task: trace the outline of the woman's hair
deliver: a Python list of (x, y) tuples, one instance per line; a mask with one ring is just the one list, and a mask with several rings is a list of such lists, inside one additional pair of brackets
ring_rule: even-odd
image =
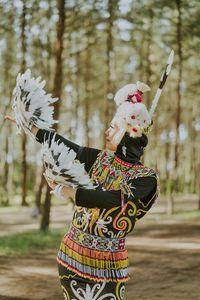
[(142, 148), (142, 149), (146, 147), (148, 143), (148, 137), (144, 134), (143, 133), (141, 137), (139, 137), (133, 138), (133, 143), (137, 144), (138, 146)]
[[(136, 138), (130, 137), (128, 133), (125, 133), (125, 134), (117, 148), (116, 153), (119, 157), (123, 159), (126, 158), (127, 162), (128, 161), (134, 160), (139, 161), (144, 152), (144, 148), (147, 146), (148, 142), (148, 137), (144, 134), (143, 133), (141, 137), (134, 137)], [(124, 147), (126, 147), (126, 155), (124, 155), (123, 148)]]

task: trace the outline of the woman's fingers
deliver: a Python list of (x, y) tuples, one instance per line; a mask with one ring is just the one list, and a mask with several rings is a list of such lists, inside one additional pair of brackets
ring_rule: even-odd
[(4, 118), (7, 120), (11, 121), (11, 122), (16, 124), (16, 122), (15, 118), (8, 115), (7, 114)]
[(54, 180), (53, 180), (46, 175), (47, 174), (43, 173), (44, 176), (47, 181), (50, 182), (54, 183)]
[(54, 180), (50, 179), (44, 172), (43, 174), (49, 186), (53, 189), (55, 188), (57, 184), (56, 184)]

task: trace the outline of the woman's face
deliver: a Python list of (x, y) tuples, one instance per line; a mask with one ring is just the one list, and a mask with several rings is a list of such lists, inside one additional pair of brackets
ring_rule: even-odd
[(111, 123), (109, 128), (107, 129), (105, 133), (106, 143), (106, 148), (111, 151), (115, 152), (119, 143), (117, 145), (116, 140), (116, 136), (119, 132), (119, 127), (115, 124), (113, 124)]

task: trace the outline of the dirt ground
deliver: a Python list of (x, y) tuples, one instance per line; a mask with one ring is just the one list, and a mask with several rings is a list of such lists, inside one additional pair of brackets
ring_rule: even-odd
[[(127, 247), (129, 251), (130, 269), (131, 280), (127, 283), (125, 300), (175, 300), (179, 299), (188, 300), (200, 300), (200, 218), (184, 219), (178, 219), (160, 218), (154, 210), (153, 212), (142, 221), (138, 222), (135, 231), (131, 234), (127, 240)], [(57, 249), (41, 253), (32, 254), (21, 257), (10, 258), (0, 256), (0, 300), (61, 300), (63, 299), (57, 276), (57, 266), (55, 260)], [(0, 232), (5, 234), (5, 227), (7, 233), (18, 232), (22, 231), (28, 228), (37, 228), (39, 221), (31, 219), (29, 214), (25, 208), (17, 212), (9, 213), (0, 213)], [(57, 207), (53, 209), (52, 218), (52, 227), (57, 228), (66, 226), (66, 215), (68, 222), (72, 211), (68, 208), (65, 212), (62, 207)]]

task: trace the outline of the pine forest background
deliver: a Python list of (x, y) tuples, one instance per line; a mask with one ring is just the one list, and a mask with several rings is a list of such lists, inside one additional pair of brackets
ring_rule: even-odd
[(171, 213), (178, 194), (196, 194), (200, 205), (200, 104), (199, 96), (200, 90), (199, 80), (200, 64), (200, 1), (196, 0), (153, 0), (86, 0), (12, 0), (0, 0), (0, 167), (0, 205), (36, 205), (44, 208), (41, 224), (42, 229), (48, 229), (51, 200), (49, 191), (42, 177), (42, 166), (39, 150), (41, 146), (29, 140), (23, 135), (16, 135), (16, 127), (4, 119), (5, 114), (11, 114), (12, 93), (18, 73), (30, 68), (34, 76), (40, 76), (46, 80), (46, 90), (61, 99), (55, 106), (55, 117), (60, 120), (57, 130), (60, 134), (81, 145), (100, 148), (104, 148), (104, 133), (115, 111), (113, 97), (116, 91), (125, 84), (139, 80), (151, 85), (151, 92), (144, 95), (144, 101), (149, 109), (170, 50), (175, 49), (175, 59), (172, 71), (164, 89), (156, 114), (153, 129), (149, 136), (149, 144), (144, 156), (144, 163), (159, 170), (161, 185), (161, 192), (169, 200)]

